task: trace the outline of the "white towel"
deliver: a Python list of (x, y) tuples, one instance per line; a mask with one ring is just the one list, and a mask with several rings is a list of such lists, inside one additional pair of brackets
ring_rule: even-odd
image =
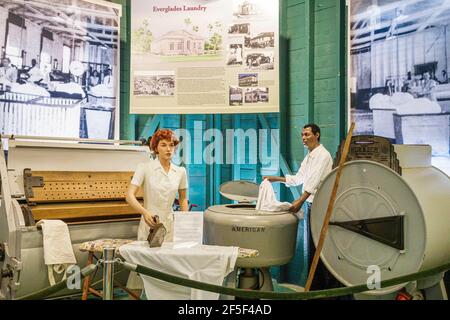
[(87, 95), (79, 84), (73, 82), (67, 83), (63, 83), (55, 81), (50, 84), (50, 91), (63, 92), (69, 94), (80, 94), (83, 98)]
[(11, 92), (26, 94), (35, 95), (43, 97), (50, 97), (50, 93), (45, 89), (37, 85), (30, 83), (23, 84), (15, 83), (14, 83), (11, 88)]
[[(238, 247), (211, 246), (189, 243), (184, 244), (170, 242), (164, 243), (160, 248), (149, 248), (147, 241), (137, 241), (120, 247), (119, 251), (121, 255), (128, 262), (145, 266), (162, 272), (189, 279), (217, 285), (222, 285), (225, 278), (234, 268), (238, 254)], [(141, 274), (147, 298), (151, 300), (217, 300), (220, 294), (180, 286), (152, 278)]]
[(256, 210), (274, 212), (287, 211), (293, 205), (288, 202), (281, 202), (277, 201), (272, 185), (266, 178), (261, 184), (259, 188), (258, 201), (257, 199)]
[(111, 87), (105, 84), (99, 84), (99, 85), (92, 87), (90, 92), (93, 96), (100, 97), (109, 97), (114, 98), (115, 96), (115, 92), (114, 87)]
[(48, 268), (48, 274), (50, 285), (55, 285), (54, 271), (58, 274), (63, 274), (62, 280), (66, 279), (67, 268), (71, 265), (77, 264), (74, 253), (67, 224), (60, 220), (41, 220), (35, 225), (41, 226), (43, 234), (44, 260)]

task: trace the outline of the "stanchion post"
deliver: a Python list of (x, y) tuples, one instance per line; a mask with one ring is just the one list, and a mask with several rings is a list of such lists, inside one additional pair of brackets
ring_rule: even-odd
[(343, 147), (341, 159), (338, 167), (334, 184), (328, 205), (326, 214), (322, 226), (320, 235), (315, 253), (313, 259), (307, 280), (304, 291), (307, 292), (309, 291), (312, 284), (323, 246), (328, 229), (330, 219), (333, 212), (334, 205), (336, 198), (341, 176), (347, 157), (349, 151), (354, 128), (356, 123), (352, 122)]
[(104, 248), (103, 253), (103, 262), (104, 266), (103, 267), (103, 300), (113, 300), (113, 280), (114, 274), (115, 252), (115, 248)]

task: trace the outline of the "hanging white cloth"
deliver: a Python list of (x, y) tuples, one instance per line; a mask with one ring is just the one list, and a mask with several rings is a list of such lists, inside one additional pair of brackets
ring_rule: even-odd
[[(174, 242), (163, 243), (162, 247), (156, 248), (150, 248), (147, 241), (137, 241), (132, 243), (124, 245), (119, 248), (120, 255), (128, 262), (141, 265), (156, 270), (176, 276), (217, 285), (222, 285), (225, 277), (234, 270), (238, 254), (238, 247), (212, 246), (193, 243), (189, 242), (183, 243), (172, 243)], [(158, 280), (148, 276), (141, 275), (144, 285), (145, 292), (148, 299), (153, 300), (218, 300), (219, 294), (181, 286)]]
[(60, 220), (40, 220), (36, 225), (42, 227), (43, 237), (44, 261), (48, 268), (48, 275), (50, 284), (53, 285), (56, 283), (54, 273), (63, 274), (61, 281), (62, 280), (66, 279), (67, 270), (69, 266), (76, 264), (76, 260), (74, 254), (67, 224)]
[(286, 211), (293, 205), (288, 202), (281, 202), (277, 201), (272, 185), (266, 178), (261, 184), (259, 188), (258, 201), (257, 199), (256, 210), (263, 211), (275, 212)]

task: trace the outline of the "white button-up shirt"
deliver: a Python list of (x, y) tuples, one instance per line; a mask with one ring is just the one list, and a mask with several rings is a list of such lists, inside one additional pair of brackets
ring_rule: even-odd
[(29, 82), (33, 82), (38, 81), (44, 78), (44, 76), (43, 74), (37, 66), (33, 66), (27, 73), (28, 73), (30, 77), (28, 79)]
[(312, 203), (314, 198), (314, 196), (321, 181), (331, 172), (333, 160), (329, 152), (321, 144), (311, 152), (309, 152), (302, 162), (299, 170), (296, 175), (286, 175), (286, 185), (289, 187), (303, 184), (302, 190), (311, 194), (306, 201)]
[[(165, 226), (168, 232), (168, 237), (173, 231), (173, 217), (172, 206), (176, 197), (178, 190), (188, 189), (188, 182), (185, 168), (171, 164), (168, 174), (165, 172), (158, 158), (144, 163), (139, 164), (131, 181), (131, 184), (143, 188), (144, 198), (144, 206), (151, 214), (159, 216), (160, 220)], [(138, 240), (146, 240), (148, 235), (149, 229), (142, 215), (138, 231)]]

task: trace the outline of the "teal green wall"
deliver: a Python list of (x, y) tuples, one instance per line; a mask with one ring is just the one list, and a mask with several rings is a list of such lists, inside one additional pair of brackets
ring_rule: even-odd
[(345, 35), (344, 16), (345, 12), (344, 1), (338, 0), (283, 0), (281, 10), (281, 78), (281, 94), (284, 98), (281, 102), (281, 127), (282, 139), (287, 141), (282, 151), (292, 170), (297, 169), (300, 162), (304, 157), (304, 148), (301, 141), (301, 129), (307, 122), (314, 122), (322, 128), (322, 136), (321, 141), (334, 156), (340, 141), (344, 137), (346, 113), (345, 106)]

